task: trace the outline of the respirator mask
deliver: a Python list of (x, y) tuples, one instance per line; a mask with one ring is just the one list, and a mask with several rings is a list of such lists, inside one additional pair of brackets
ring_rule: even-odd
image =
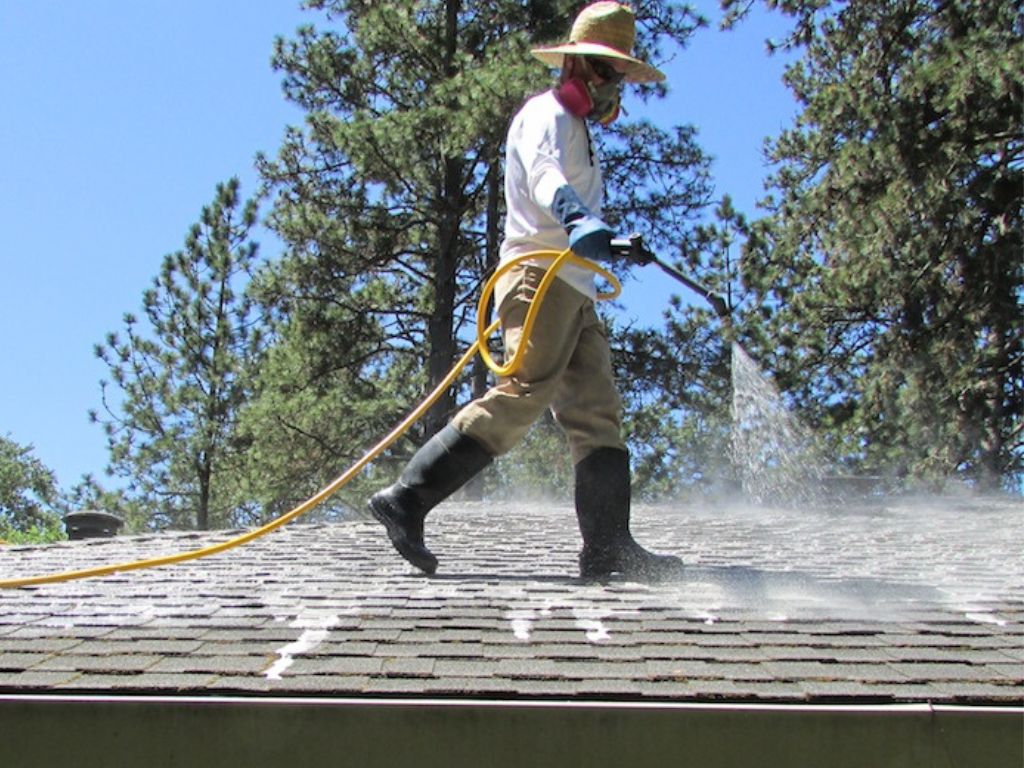
[(580, 57), (585, 67), (602, 79), (600, 84), (592, 83), (591, 78), (573, 77), (560, 84), (557, 90), (559, 101), (574, 115), (605, 125), (612, 123), (618, 116), (620, 111), (621, 93), (624, 74), (619, 72), (606, 62), (588, 57)]

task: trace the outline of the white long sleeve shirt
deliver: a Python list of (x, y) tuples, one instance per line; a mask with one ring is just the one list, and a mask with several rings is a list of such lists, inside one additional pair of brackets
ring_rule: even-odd
[[(601, 217), (603, 186), (601, 170), (584, 120), (569, 113), (558, 100), (552, 90), (530, 98), (513, 119), (506, 139), (505, 194), (507, 209), (504, 240), (501, 247), (500, 260), (505, 263), (513, 258), (537, 251), (563, 251), (568, 248), (568, 237), (561, 223), (554, 218), (551, 207), (556, 190), (567, 183), (573, 187), (581, 200), (595, 216)], [(568, 263), (559, 270), (559, 277), (592, 299), (596, 294), (593, 272)], [(528, 261), (540, 265), (551, 263), (549, 258)]]

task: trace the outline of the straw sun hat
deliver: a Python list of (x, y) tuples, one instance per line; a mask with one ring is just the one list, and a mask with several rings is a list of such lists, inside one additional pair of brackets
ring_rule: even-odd
[(627, 63), (624, 73), (626, 82), (643, 83), (665, 80), (665, 75), (654, 67), (632, 56), (635, 39), (635, 16), (632, 9), (616, 2), (595, 2), (582, 9), (573, 23), (568, 43), (531, 50), (534, 56), (551, 67), (561, 68), (565, 54), (599, 56), (619, 60)]

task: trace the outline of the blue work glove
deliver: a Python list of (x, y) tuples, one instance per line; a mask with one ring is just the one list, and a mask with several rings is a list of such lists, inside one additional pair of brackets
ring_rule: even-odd
[(570, 248), (576, 255), (592, 260), (609, 260), (612, 256), (610, 245), (613, 235), (612, 230), (583, 204), (575, 190), (570, 185), (564, 185), (556, 191), (552, 205), (552, 213), (565, 229), (569, 237)]

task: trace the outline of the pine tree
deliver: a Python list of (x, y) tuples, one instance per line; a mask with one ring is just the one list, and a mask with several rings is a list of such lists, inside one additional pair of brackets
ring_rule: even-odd
[(260, 355), (262, 337), (251, 300), (244, 293), (246, 282), (256, 263), (258, 246), (248, 239), (258, 214), (255, 200), (241, 203), (237, 178), (217, 186), (216, 196), (186, 237), (184, 249), (164, 257), (160, 272), (143, 296), (144, 323), (130, 313), (125, 315), (123, 336), (111, 332), (95, 353), (109, 368), (113, 383), (102, 382), (104, 414), (93, 412), (91, 417), (105, 427), (110, 454), (108, 472), (126, 482), (124, 496), (149, 510), (151, 527), (207, 527), (235, 522), (239, 503), (232, 489), (244, 446), (237, 443), (235, 428), (239, 410), (249, 395), (253, 365)]
[(767, 320), (761, 359), (772, 358), (782, 380), (836, 439), (839, 456), (860, 470), (927, 479), (935, 484), (955, 475), (987, 487), (1010, 483), (1021, 468), (1022, 342), (1019, 322), (1024, 274), (1020, 260), (1024, 146), (1021, 129), (1023, 52), (1021, 2), (978, 0), (868, 0), (851, 4), (796, 0), (770, 3), (794, 18), (793, 34), (785, 44), (804, 47), (803, 58), (790, 68), (785, 78), (804, 109), (795, 126), (770, 144), (771, 158), (779, 165), (773, 179), (772, 217), (758, 226), (744, 274), (761, 296)]
[(31, 446), (23, 446), (5, 436), (0, 436), (0, 539), (16, 539), (18, 534), (29, 534), (39, 530), (56, 530), (59, 525), (59, 491), (54, 473), (35, 457)]

